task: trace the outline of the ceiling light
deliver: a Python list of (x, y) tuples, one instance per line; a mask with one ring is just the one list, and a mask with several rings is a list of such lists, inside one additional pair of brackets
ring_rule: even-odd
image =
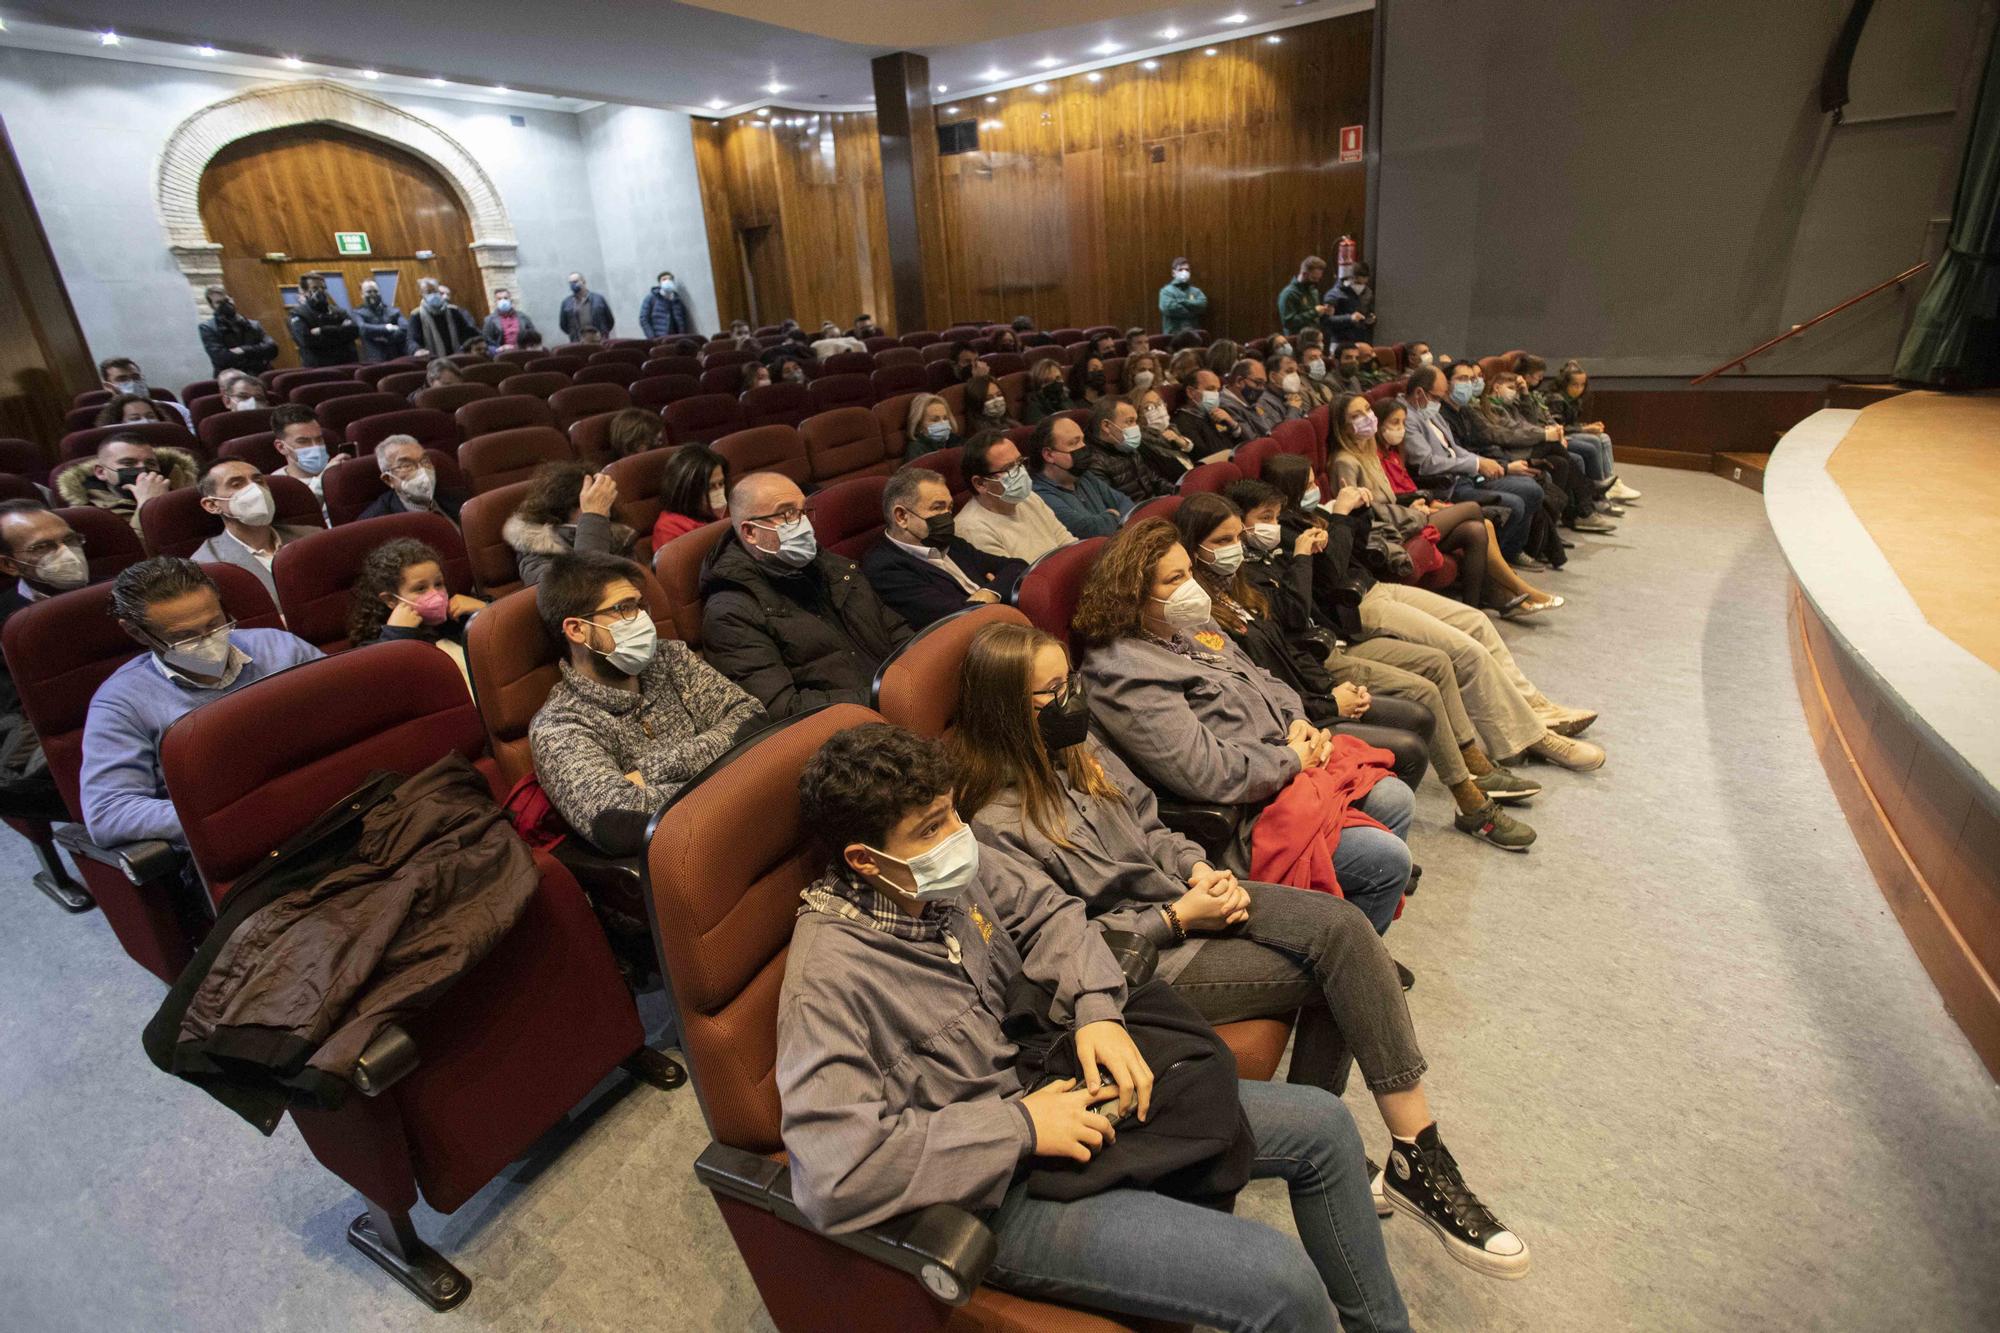
[(1092, 71), (1086, 75), (1087, 81), (1094, 83), (1101, 82), (1103, 77), (1102, 72)]
[(303, 68), (304, 62), (299, 58), (295, 56), (287, 56), (282, 59), (282, 63), (285, 68), (297, 70)]
[(996, 67), (990, 67), (986, 70), (981, 72), (977, 77), (984, 81), (997, 81), (1008, 77), (1008, 72)]
[(1239, 24), (1247, 22), (1249, 18), (1247, 14), (1239, 11), (1225, 16), (1220, 21), (1225, 24)]
[(114, 31), (107, 30), (98, 34), (98, 41), (101, 46), (112, 47), (120, 45), (121, 40), (118, 34)]
[(1156, 60), (1147, 60), (1142, 63), (1142, 69), (1149, 71), (1153, 71), (1160, 68), (1160, 62)]
[(948, 85), (940, 84), (936, 86), (936, 91), (941, 94), (948, 93)]
[(195, 48), (195, 53), (199, 56), (205, 58), (215, 58), (218, 54), (217, 49), (211, 45), (205, 45)]
[(1203, 51), (1204, 56), (1213, 57), (1219, 55), (1218, 48), (1210, 47)]
[(768, 117), (770, 113), (768, 108), (758, 108), (754, 114), (759, 118)]
[(727, 102), (722, 97), (717, 97), (709, 100), (707, 106), (711, 109), (720, 109), (726, 106)]
[(1049, 84), (1045, 82), (1041, 82), (1033, 85), (1032, 91), (1039, 94), (1044, 94), (1048, 92), (1050, 88)]
[(764, 91), (770, 94), (775, 95), (786, 91), (786, 86), (774, 80), (774, 81), (764, 86)]
[(1278, 44), (1282, 42), (1282, 37), (1277, 34), (1269, 34), (1265, 39), (1268, 44)]
[(945, 107), (945, 114), (956, 114), (960, 108), (955, 105)]
[(1119, 43), (1106, 41), (1090, 49), (1092, 54), (1100, 56), (1106, 56), (1114, 54), (1123, 49)]
[(1000, 99), (994, 95), (989, 95), (984, 98), (984, 102), (988, 104), (996, 104)]
[(376, 80), (381, 77), (380, 72), (373, 69), (363, 69), (360, 74), (366, 79)]
[(998, 119), (993, 119), (981, 122), (979, 127), (983, 130), (997, 130), (1004, 129), (1004, 122)]
[(1060, 58), (1052, 56), (1044, 56), (1033, 63), (1039, 68), (1046, 69), (1055, 67), (1061, 63)]
[(1160, 31), (1157, 35), (1161, 40), (1170, 41), (1178, 39), (1182, 34), (1181, 30), (1175, 27), (1170, 27)]

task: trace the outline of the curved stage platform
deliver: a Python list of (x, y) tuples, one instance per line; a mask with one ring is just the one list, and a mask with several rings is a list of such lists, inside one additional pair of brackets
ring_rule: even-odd
[(1849, 824), (1886, 898), (1952, 1015), (1996, 1078), (2000, 1078), (2000, 732), (2000, 572), (1991, 559), (2000, 535), (2000, 397), (1914, 392), (1856, 409), (1822, 409), (1785, 434), (1772, 457), (1764, 486), (1767, 515), (1792, 570), (1791, 626), (1795, 673), (1811, 734)]

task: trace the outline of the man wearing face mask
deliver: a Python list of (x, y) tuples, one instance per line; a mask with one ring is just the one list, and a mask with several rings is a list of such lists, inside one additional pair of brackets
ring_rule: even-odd
[(204, 293), (213, 315), (198, 325), (198, 333), (214, 371), (237, 370), (255, 375), (269, 369), (279, 350), (259, 322), (241, 314), (222, 285), (210, 285)]
[(270, 475), (285, 475), (306, 485), (321, 502), (322, 516), (326, 514), (323, 493), (325, 475), (329, 467), (342, 460), (331, 455), (323, 430), (310, 408), (297, 404), (287, 404), (274, 410), (271, 423), (274, 434), (274, 446), (286, 462)]
[(1192, 284), (1190, 263), (1184, 256), (1173, 259), (1170, 281), (1161, 288), (1158, 295), (1158, 305), (1162, 318), (1162, 328), (1168, 336), (1199, 328), (1208, 306), (1208, 298), (1200, 289)]
[(615, 324), (615, 318), (605, 297), (589, 289), (584, 275), (573, 271), (568, 277), (569, 295), (562, 301), (559, 312), (559, 328), (573, 342), (582, 342), (585, 330), (594, 330), (602, 337), (608, 337)]
[(351, 312), (360, 330), (360, 352), (363, 363), (375, 363), (394, 359), (407, 354), (410, 349), (410, 341), (403, 314), (399, 308), (384, 301), (378, 282), (372, 278), (361, 283), (361, 300)]
[(1325, 323), (1330, 336), (1338, 342), (1354, 342), (1367, 336), (1373, 330), (1375, 301), (1372, 285), (1372, 269), (1364, 261), (1354, 264), (1347, 276), (1337, 283), (1331, 293), (1331, 312)]
[(518, 308), (510, 288), (496, 288), (493, 293), (492, 311), (484, 322), (482, 335), (491, 349), (498, 350), (520, 347), (523, 335), (539, 335), (531, 318)]
[(909, 465), (891, 476), (884, 493), (885, 539), (869, 549), (861, 561), (862, 572), (886, 605), (917, 631), (967, 606), (1006, 602), (1027, 566), (1025, 561), (986, 554), (957, 535), (949, 488), (940, 473)]
[(1213, 371), (1202, 369), (1195, 374), (1182, 407), (1172, 417), (1172, 426), (1191, 442), (1191, 455), (1199, 462), (1226, 460), (1238, 445), (1256, 437), (1254, 430), (1242, 424), (1237, 415), (1227, 410), (1221, 378)]
[(657, 275), (656, 282), (643, 299), (639, 318), (642, 331), (648, 339), (657, 339), (694, 333), (691, 315), (672, 271), (662, 271)]
[(556, 556), (536, 587), (537, 610), (552, 639), (567, 650), (560, 679), (530, 724), (529, 735), (536, 773), (556, 808), (575, 830), (607, 852), (622, 852), (606, 813), (629, 812), (641, 823), (748, 730), (767, 721), (759, 703), (678, 640), (659, 638), (645, 602), (639, 565), (599, 552)]
[[(1405, 397), (1409, 407), (1403, 451), (1406, 466), (1418, 484), (1447, 502), (1472, 501), (1485, 505), (1498, 504), (1505, 512), (1498, 534), (1502, 556), (1518, 568), (1543, 500), (1540, 486), (1531, 478), (1509, 474), (1496, 460), (1482, 457), (1461, 443), (1442, 409), (1441, 397), (1451, 392), (1446, 376), (1434, 366), (1421, 366), (1410, 372)], [(1466, 367), (1464, 394), (1469, 398), (1476, 367)]]
[(1176, 486), (1167, 483), (1141, 455), (1143, 431), (1133, 398), (1104, 397), (1094, 406), (1089, 429), (1091, 471), (1113, 490), (1128, 497), (1136, 505), (1176, 492)]
[(1264, 393), (1251, 404), (1266, 434), (1284, 422), (1303, 418), (1309, 405), (1296, 361), (1289, 353), (1279, 352), (1266, 358), (1264, 365), (1266, 373), (1266, 387)]
[(480, 335), (469, 314), (450, 302), (445, 292), (435, 279), (425, 278), (419, 282), (420, 300), (405, 320), (405, 330), (412, 350), (423, 349), (435, 357), (446, 357), (458, 353), (467, 342)]
[[(83, 538), (39, 500), (23, 499), (0, 501), (0, 580), (10, 581), (0, 588), (0, 625), (24, 606), (85, 586), (91, 579)], [(48, 768), (38, 737), (26, 720), (17, 691), (4, 659), (0, 659), (0, 817), (66, 821), (70, 816)], [(89, 898), (53, 875), (37, 875), (36, 884), (72, 911), (89, 906)]]
[(191, 414), (186, 406), (169, 396), (165, 398), (155, 397), (138, 363), (129, 357), (111, 357), (99, 363), (100, 386), (111, 394), (113, 398), (133, 397), (152, 401), (159, 410), (174, 414), (163, 418), (170, 422), (177, 421), (192, 432), (193, 426)]
[(1355, 344), (1341, 344), (1337, 350), (1337, 372), (1328, 378), (1330, 385), (1337, 394), (1342, 396), (1365, 392), (1366, 386), (1360, 372), (1360, 353)]
[(989, 431), (974, 436), (960, 451), (961, 472), (974, 496), (958, 513), (955, 524), (957, 536), (988, 554), (1033, 562), (1050, 551), (1077, 540), (1036, 492), (1019, 448), (1007, 436)]
[(1234, 427), (1235, 440), (1239, 443), (1268, 435), (1271, 429), (1285, 420), (1283, 400), (1273, 401), (1270, 370), (1265, 363), (1246, 357), (1233, 362), (1218, 405)]
[(104, 508), (126, 519), (138, 531), (138, 509), (167, 491), (194, 484), (199, 467), (193, 454), (174, 446), (158, 446), (130, 438), (114, 437), (100, 442), (95, 457), (69, 465), (52, 475), (51, 488), (64, 505)]
[(703, 596), (703, 651), (710, 663), (761, 701), (773, 718), (785, 718), (834, 701), (868, 704), (874, 675), (881, 663), (913, 635), (908, 625), (884, 604), (853, 561), (819, 549), (802, 491), (789, 478), (774, 472), (754, 472), (738, 480), (728, 496), (731, 528), (704, 561), (698, 585)]
[(301, 299), (291, 309), (288, 326), (304, 367), (317, 367), (358, 363), (360, 328), (348, 310), (333, 303), (324, 276), (308, 273), (300, 281)]
[(217, 393), (221, 398), (225, 410), (249, 410), (271, 406), (268, 391), (260, 379), (243, 371), (229, 370), (217, 375)]
[(313, 526), (275, 525), (276, 504), (267, 478), (246, 460), (222, 459), (210, 465), (200, 478), (201, 509), (222, 519), (223, 531), (205, 541), (192, 558), (198, 562), (233, 564), (256, 575), (276, 602), (272, 564), (281, 545), (321, 530)]
[(436, 473), (421, 444), (413, 436), (393, 434), (380, 442), (375, 449), (375, 461), (387, 490), (363, 511), (360, 517), (364, 519), (399, 513), (419, 511), (441, 513), (456, 525), (465, 497), (454, 492), (438, 490)]
[(1357, 375), (1364, 388), (1373, 387), (1394, 378), (1391, 374), (1380, 365), (1374, 346), (1366, 341), (1354, 343), (1357, 355)]
[(1094, 473), (1094, 462), (1080, 426), (1066, 417), (1051, 417), (1039, 423), (1030, 439), (1026, 457), (1035, 493), (1075, 538), (1113, 535), (1135, 507), (1133, 500)]
[(1330, 404), (1338, 394), (1323, 348), (1316, 345), (1306, 345), (1300, 354), (1300, 367), (1301, 389), (1308, 413), (1314, 408)]
[(183, 842), (180, 820), (166, 792), (159, 764), (159, 741), (173, 722), (204, 703), (323, 654), (284, 629), (239, 629), (225, 611), (215, 584), (194, 561), (161, 555), (126, 568), (114, 581), (110, 609), (123, 630), (147, 651), (114, 670), (92, 698), (84, 730), (80, 782), (81, 811), (91, 841), (106, 847), (150, 839)]

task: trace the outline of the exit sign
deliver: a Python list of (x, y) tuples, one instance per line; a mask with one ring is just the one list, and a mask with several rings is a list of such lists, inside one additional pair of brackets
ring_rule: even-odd
[(334, 232), (336, 252), (342, 255), (369, 255), (371, 251), (368, 235), (364, 232)]

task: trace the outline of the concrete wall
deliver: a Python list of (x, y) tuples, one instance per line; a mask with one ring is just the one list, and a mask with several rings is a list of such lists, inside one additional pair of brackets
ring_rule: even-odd
[[(133, 355), (154, 383), (172, 387), (210, 374), (199, 345), (188, 285), (173, 261), (153, 200), (157, 160), (170, 131), (199, 108), (257, 85), (257, 81), (232, 75), (0, 47), (0, 108), (94, 357)], [(704, 319), (714, 315), (690, 133), (685, 116), (632, 108), (600, 109), (589, 132), (578, 115), (388, 93), (381, 98), (427, 120), (462, 144), (491, 176), (515, 229), (520, 263), (516, 297), (556, 341), (555, 319), (568, 271), (581, 268), (613, 302), (621, 332), (636, 331), (638, 302), (659, 264), (669, 264), (698, 294)]]
[[(1526, 0), (1506, 10), (1426, 0), (1386, 0), (1379, 212), (1374, 245), (1384, 339), (1422, 337), (1455, 354), (1482, 354), (1518, 345), (1588, 360), (1598, 375), (1694, 375), (1925, 257), (1941, 184), (1956, 178), (1953, 112), (1966, 86), (1981, 0), (1878, 0), (1858, 51), (1843, 125), (1816, 110), (1819, 71), (1848, 7), (1847, 0), (1609, 0), (1583, 7), (1560, 0)], [(1907, 312), (1922, 291), (1921, 280), (1899, 298), (1884, 294), (1754, 364), (1764, 374), (1886, 374)]]

